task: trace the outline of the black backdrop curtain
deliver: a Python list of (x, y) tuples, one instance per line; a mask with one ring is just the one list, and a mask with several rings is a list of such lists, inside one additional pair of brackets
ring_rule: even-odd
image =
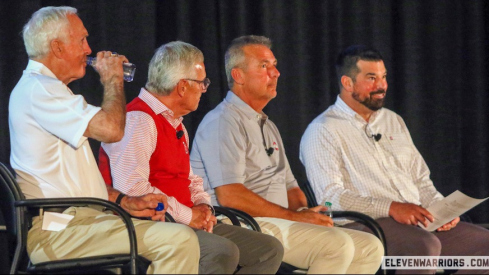
[[(192, 137), (204, 115), (221, 101), (227, 90), (223, 60), (224, 51), (233, 38), (246, 34), (256, 34), (271, 37), (280, 75), (277, 97), (264, 109), (281, 131), (288, 157), (295, 175), (300, 182), (306, 181), (304, 169), (298, 158), (300, 139), (309, 122), (334, 102), (338, 91), (333, 64), (338, 52), (350, 44), (368, 44), (380, 50), (384, 56), (390, 85), (387, 98), (387, 107), (398, 113), (405, 119), (415, 143), (431, 169), (433, 181), (442, 194), (447, 195), (457, 189), (477, 198), (489, 196), (488, 175), (488, 107), (489, 95), (487, 87), (489, 46), (487, 40), (489, 10), (487, 1), (453, 0), (438, 1), (428, 0), (369, 1), (363, 0), (297, 1), (205, 0), (173, 0), (49, 1), (18, 0), (0, 1), (0, 162), (9, 162), (10, 146), (8, 128), (8, 96), (28, 63), (20, 33), (23, 25), (35, 10), (48, 5), (67, 5), (76, 7), (90, 34), (89, 43), (93, 51), (109, 50), (124, 54), (137, 66), (135, 80), (125, 86), (128, 102), (134, 98), (146, 81), (147, 65), (155, 49), (164, 43), (175, 40), (186, 41), (200, 48), (204, 52), (207, 75), (213, 82), (201, 100), (199, 109), (185, 118), (184, 122)], [(102, 90), (96, 73), (89, 68), (85, 77), (69, 85), (73, 91), (84, 95), (89, 104), (101, 105)], [(485, 202), (468, 213), (475, 222), (489, 223), (489, 204)], [(92, 141), (93, 148), (96, 153), (100, 144)]]

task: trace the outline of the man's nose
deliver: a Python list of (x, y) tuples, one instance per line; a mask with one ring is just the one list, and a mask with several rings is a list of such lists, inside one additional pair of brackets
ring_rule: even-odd
[(280, 72), (278, 70), (274, 65), (270, 70), (270, 75), (272, 78), (276, 78), (274, 77), (278, 78), (280, 76)]

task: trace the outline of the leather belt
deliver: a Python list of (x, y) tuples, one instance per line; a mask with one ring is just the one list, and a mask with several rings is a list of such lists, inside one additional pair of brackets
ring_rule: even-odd
[[(42, 207), (43, 211), (46, 212), (51, 212), (62, 213), (67, 209), (70, 207)], [(105, 207), (100, 205), (87, 205), (85, 206), (76, 206), (79, 207), (86, 207), (94, 209), (102, 212), (105, 211)], [(31, 216), (33, 218), (40, 215), (40, 209), (42, 208), (31, 208), (30, 210), (29, 208), (29, 213)]]

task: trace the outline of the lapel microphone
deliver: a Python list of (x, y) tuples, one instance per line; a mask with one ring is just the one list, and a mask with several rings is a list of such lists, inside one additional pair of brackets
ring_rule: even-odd
[(179, 139), (184, 135), (184, 131), (182, 130), (180, 130), (176, 132), (176, 136), (178, 140)]
[(274, 148), (273, 147), (269, 147), (267, 150), (265, 147), (265, 150), (268, 156), (271, 156), (273, 154), (274, 150)]
[(383, 136), (379, 133), (376, 134), (371, 136), (371, 138), (372, 136), (377, 143), (381, 138)]
[(366, 133), (367, 137), (372, 138), (377, 142), (381, 139), (382, 135), (380, 133), (369, 135), (367, 132), (368, 123), (365, 127), (365, 135)]

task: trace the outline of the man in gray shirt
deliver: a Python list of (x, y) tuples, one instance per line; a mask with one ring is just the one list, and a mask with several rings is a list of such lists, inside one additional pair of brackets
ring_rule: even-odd
[(383, 255), (383, 248), (379, 240), (372, 235), (350, 229), (334, 228), (331, 218), (317, 212), (326, 210), (323, 206), (306, 209), (307, 202), (290, 169), (278, 129), (261, 110), (276, 96), (277, 81), (280, 74), (276, 67), (277, 62), (271, 50), (271, 43), (268, 38), (256, 36), (244, 36), (234, 40), (226, 52), (225, 63), (228, 82), (230, 89), (224, 101), (207, 114), (199, 126), (194, 141), (191, 156), (191, 162), (194, 173), (204, 178), (204, 187), (211, 196), (213, 203), (242, 210), (255, 217), (264, 233), (277, 237), (283, 243), (285, 251), (284, 261), (299, 268), (308, 269), (308, 273), (338, 274), (343, 273), (375, 273), (379, 266)]

